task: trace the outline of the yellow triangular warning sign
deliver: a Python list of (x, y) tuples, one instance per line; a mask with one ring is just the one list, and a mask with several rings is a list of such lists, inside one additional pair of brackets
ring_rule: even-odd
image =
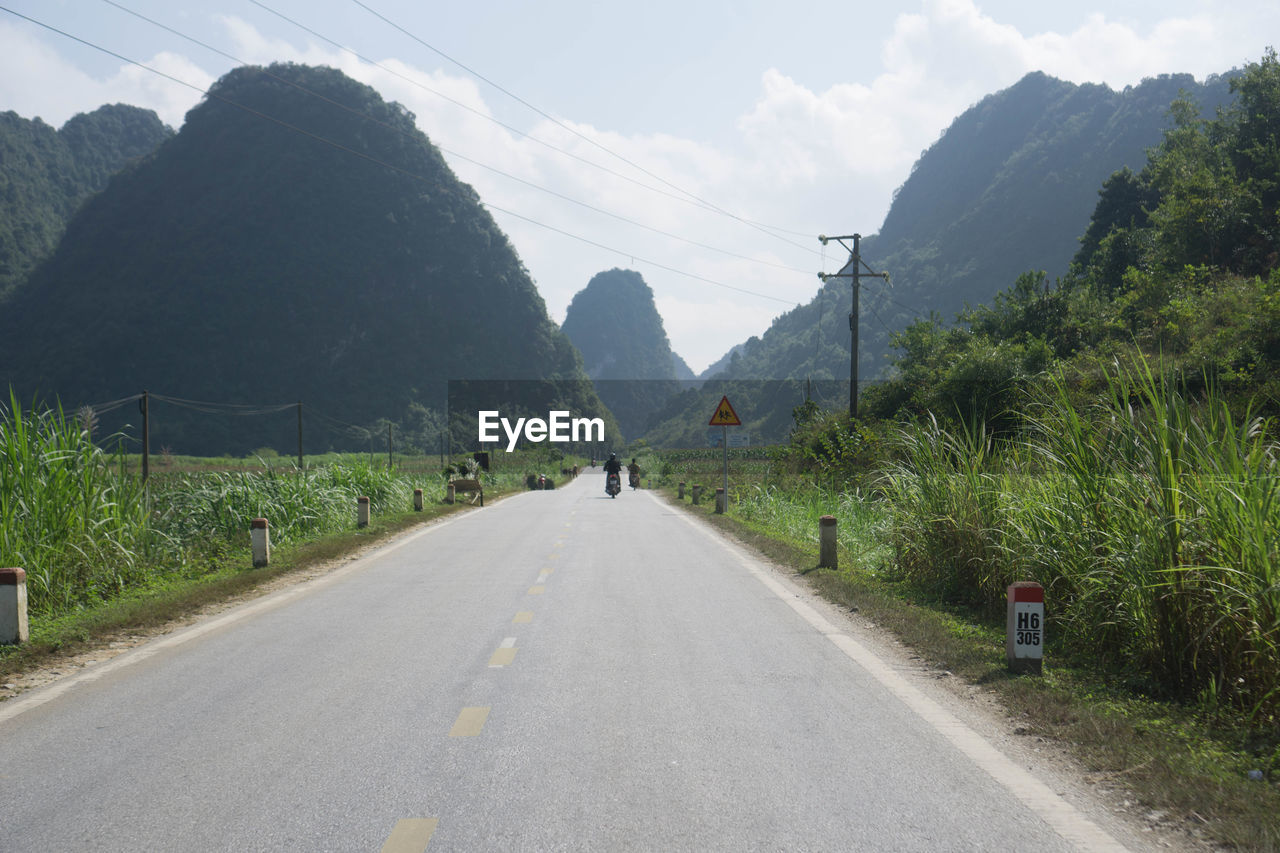
[(718, 406), (709, 423), (712, 426), (741, 426), (741, 421), (728, 400), (727, 396), (723, 396)]

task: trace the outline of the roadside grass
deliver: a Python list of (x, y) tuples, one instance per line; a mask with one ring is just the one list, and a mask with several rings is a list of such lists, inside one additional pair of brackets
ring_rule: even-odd
[[(214, 606), (256, 594), (265, 584), (329, 567), (354, 553), (467, 507), (466, 502), (444, 505), (445, 479), (431, 457), (414, 472), (370, 464), (364, 456), (335, 456), (301, 473), (291, 464), (219, 467), (220, 459), (155, 474), (145, 495), (118, 456), (109, 458), (89, 445), (70, 422), (53, 413), (33, 416), (14, 406), (0, 425), (0, 450), (6, 450), (8, 476), (26, 479), (7, 483), (4, 505), (8, 520), (4, 565), (30, 563), (23, 555), (40, 554), (39, 573), (56, 596), (44, 595), (30, 611), (31, 639), (22, 645), (0, 645), (0, 680), (44, 667), (135, 634), (155, 632)], [(112, 582), (88, 588), (61, 569), (67, 550), (97, 572), (96, 564), (82, 558), (90, 550), (74, 538), (81, 529), (101, 539), (105, 513), (97, 507), (127, 503), (139, 508), (124, 544), (106, 539), (131, 571), (126, 577), (116, 570)], [(525, 489), (526, 469), (552, 471), (546, 452), (513, 455), (484, 475), (486, 503)], [(271, 523), (272, 559), (269, 567), (252, 568), (247, 524), (253, 517), (267, 517)], [(55, 526), (42, 508), (59, 504), (84, 505), (82, 514)], [(368, 528), (356, 527), (355, 495), (370, 496), (372, 515)], [(424, 511), (413, 511), (413, 488), (424, 488)], [(78, 486), (65, 485), (61, 469), (69, 465)], [(139, 541), (153, 543), (144, 554), (129, 546)], [(67, 499), (77, 494), (94, 495), (94, 501)], [(579, 460), (567, 459), (561, 467), (571, 467)]]
[[(660, 484), (666, 498), (801, 576), (824, 598), (865, 618), (891, 634), (931, 666), (992, 694), (1007, 712), (1015, 734), (1052, 741), (1066, 749), (1087, 773), (1087, 780), (1123, 803), (1120, 808), (1150, 825), (1161, 825), (1206, 845), (1257, 851), (1280, 849), (1280, 791), (1275, 780), (1280, 768), (1280, 732), (1260, 730), (1244, 713), (1217, 706), (1210, 709), (1160, 698), (1121, 670), (1100, 669), (1095, 657), (1065, 648), (1051, 636), (1043, 677), (1015, 676), (1006, 670), (1003, 619), (988, 608), (947, 604), (881, 569), (893, 552), (884, 543), (886, 524), (868, 498), (857, 511), (830, 499), (824, 504), (815, 489), (789, 506), (786, 490), (740, 485), (745, 478), (730, 479), (741, 499), (732, 501), (727, 515), (714, 514), (714, 501), (693, 506), (688, 496), (681, 502), (669, 477)], [(817, 519), (822, 514), (837, 515), (839, 530), (839, 570), (817, 569)], [(1250, 780), (1249, 771), (1264, 769), (1267, 781)], [(846, 518), (858, 514), (860, 523), (847, 525)]]
[[(43, 667), (134, 633), (151, 632), (187, 618), (211, 606), (235, 601), (278, 579), (323, 567), (467, 507), (463, 504), (426, 504), (421, 513), (406, 509), (372, 516), (368, 528), (350, 528), (291, 545), (273, 547), (270, 566), (252, 569), (247, 537), (243, 546), (227, 547), (215, 554), (206, 555), (202, 572), (194, 576), (166, 575), (132, 589), (112, 599), (59, 616), (32, 620), (30, 641), (19, 646), (0, 646), (0, 679)], [(494, 492), (495, 500), (505, 492)]]

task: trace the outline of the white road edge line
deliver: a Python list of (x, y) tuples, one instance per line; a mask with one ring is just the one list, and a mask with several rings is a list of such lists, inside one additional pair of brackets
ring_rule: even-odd
[(1018, 765), (943, 707), (920, 691), (867, 648), (834, 626), (821, 614), (761, 568), (758, 559), (702, 523), (695, 521), (682, 511), (678, 516), (694, 528), (724, 544), (739, 557), (744, 568), (865, 671), (1042, 819), (1065, 840), (1084, 851), (1124, 851), (1128, 850), (1032, 774)]
[(0, 724), (53, 700), (81, 684), (93, 681), (115, 671), (136, 664), (167, 650), (228, 626), (284, 605), (295, 599), (327, 586), (353, 573), (367, 568), (375, 561), (434, 531), (468, 517), (472, 513), (461, 513), (430, 524), (421, 530), (378, 548), (342, 567), (308, 581), (304, 581), (234, 608), (225, 613), (148, 642), (102, 663), (91, 665), (81, 672), (33, 690), (28, 694), (0, 703)]

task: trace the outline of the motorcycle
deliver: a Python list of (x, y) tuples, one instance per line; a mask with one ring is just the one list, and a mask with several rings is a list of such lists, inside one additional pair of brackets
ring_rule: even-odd
[(640, 479), (638, 473), (631, 473), (629, 477), (629, 483), (630, 487), (634, 490), (638, 489), (640, 484)]
[(620, 477), (618, 473), (611, 472), (607, 475), (606, 488), (606, 492), (611, 498), (615, 498), (621, 491)]

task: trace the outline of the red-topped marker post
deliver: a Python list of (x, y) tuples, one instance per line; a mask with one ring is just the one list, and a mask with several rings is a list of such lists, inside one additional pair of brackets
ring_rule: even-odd
[(1015, 673), (1041, 674), (1044, 643), (1044, 590), (1039, 583), (1023, 581), (1012, 584), (1007, 588), (1007, 637), (1006, 650), (1009, 669)]

